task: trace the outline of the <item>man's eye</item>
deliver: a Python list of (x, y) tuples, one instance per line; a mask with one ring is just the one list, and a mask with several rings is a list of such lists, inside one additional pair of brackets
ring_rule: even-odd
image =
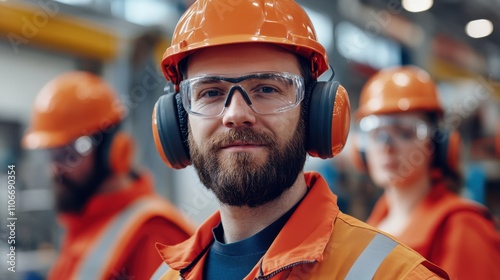
[(206, 98), (210, 98), (217, 97), (222, 95), (222, 92), (220, 90), (216, 89), (208, 89), (203, 91), (198, 94), (198, 99)]
[(263, 87), (262, 87), (258, 90), (262, 93), (264, 93), (268, 94), (277, 92), (277, 90), (273, 87), (265, 86)]
[(216, 90), (210, 90), (208, 91), (204, 94), (208, 97), (213, 97), (218, 96), (220, 95), (220, 91)]

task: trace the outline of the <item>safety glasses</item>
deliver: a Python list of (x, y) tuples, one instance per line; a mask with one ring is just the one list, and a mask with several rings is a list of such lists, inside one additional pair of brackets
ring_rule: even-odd
[(75, 162), (76, 159), (89, 155), (93, 151), (93, 146), (91, 137), (87, 136), (81, 136), (71, 143), (67, 145), (55, 148), (47, 149), (48, 154), (53, 162), (69, 165), (68, 164)]
[(291, 73), (271, 72), (264, 72), (262, 73), (252, 73), (244, 76), (236, 77), (229, 77), (214, 75), (209, 75), (199, 76), (184, 80), (180, 84), (180, 92), (183, 106), (189, 114), (205, 117), (214, 117), (221, 116), (225, 110), (230, 104), (232, 98), (236, 92), (240, 93), (247, 104), (251, 107), (253, 111), (259, 114), (273, 114), (287, 111), (297, 106), (304, 99), (304, 81), (302, 77)]
[(410, 115), (371, 115), (363, 118), (360, 122), (359, 127), (362, 134), (367, 141), (367, 144), (372, 143), (379, 143), (377, 144), (386, 143), (388, 144), (393, 143), (410, 143), (416, 140), (424, 140), (430, 137), (431, 133), (431, 126), (427, 121), (419, 117)]

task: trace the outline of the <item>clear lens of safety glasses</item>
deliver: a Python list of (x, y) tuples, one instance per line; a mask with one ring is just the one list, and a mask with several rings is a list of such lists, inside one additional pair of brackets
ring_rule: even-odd
[(63, 164), (74, 162), (75, 160), (85, 156), (89, 155), (93, 149), (92, 140), (89, 136), (81, 136), (73, 142), (67, 145), (57, 148), (53, 148), (47, 150), (53, 162), (57, 162)]
[(384, 139), (397, 140), (401, 142), (405, 142), (413, 140), (423, 140), (429, 137), (431, 132), (429, 124), (424, 120), (416, 116), (396, 115), (384, 115), (380, 116), (376, 115), (372, 115), (362, 118), (359, 126), (362, 133), (369, 137), (369, 139), (379, 142), (383, 141)]
[(200, 76), (182, 81), (180, 85), (180, 92), (185, 110), (190, 114), (207, 117), (216, 117), (222, 115), (226, 107), (230, 105), (231, 100), (235, 94), (241, 94), (247, 104), (251, 107), (253, 111), (259, 114), (271, 114), (283, 112), (291, 109), (297, 106), (302, 100), (304, 96), (304, 82), (301, 76), (289, 73), (269, 72), (262, 73), (254, 73), (239, 77), (227, 77), (214, 75), (208, 76)]

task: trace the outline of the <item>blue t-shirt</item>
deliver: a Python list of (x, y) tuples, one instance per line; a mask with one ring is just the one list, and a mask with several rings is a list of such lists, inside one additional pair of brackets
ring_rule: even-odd
[(274, 240), (295, 210), (300, 203), (300, 200), (298, 203), (277, 220), (253, 236), (240, 241), (228, 244), (223, 244), (223, 227), (221, 223), (213, 229), (213, 233), (215, 241), (209, 251), (204, 266), (203, 279), (214, 280), (241, 280), (250, 272), (269, 248)]

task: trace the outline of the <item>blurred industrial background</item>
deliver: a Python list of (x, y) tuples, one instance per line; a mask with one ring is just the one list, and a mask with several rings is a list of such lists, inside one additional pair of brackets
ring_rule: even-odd
[[(39, 153), (23, 151), (20, 146), (20, 139), (29, 122), (34, 99), (39, 89), (58, 74), (75, 69), (91, 71), (102, 76), (118, 90), (129, 110), (124, 127), (134, 134), (138, 143), (137, 164), (154, 172), (157, 191), (169, 199), (196, 222), (201, 222), (218, 206), (212, 196), (199, 182), (192, 167), (180, 171), (167, 168), (156, 151), (151, 132), (151, 113), (156, 100), (164, 91), (165, 81), (159, 68), (159, 62), (178, 20), (192, 0), (28, 0), (24, 1), (0, 0), (0, 161), (1, 167), (0, 220), (1, 279), (42, 279), (50, 266), (58, 249), (61, 232), (52, 209), (52, 196), (47, 162)], [(357, 108), (359, 92), (365, 81), (378, 70), (392, 65), (415, 64), (427, 70), (438, 83), (441, 100), (446, 110), (445, 125), (460, 132), (462, 139), (463, 195), (487, 206), (500, 218), (500, 0), (442, 0), (438, 1), (362, 0), (300, 0), (316, 27), (319, 39), (327, 49), (331, 64), (335, 71), (335, 79), (341, 82), (349, 93), (353, 110)], [(343, 211), (361, 219), (366, 217), (380, 191), (371, 182), (368, 177), (351, 167), (350, 141), (340, 156), (330, 160), (308, 159), (307, 169), (319, 171), (329, 180)], [(16, 244), (17, 264), (15, 276), (6, 270), (8, 228), (2, 224), (7, 222), (7, 171), (9, 165), (16, 165)], [(229, 5), (241, 1), (219, 0)]]

